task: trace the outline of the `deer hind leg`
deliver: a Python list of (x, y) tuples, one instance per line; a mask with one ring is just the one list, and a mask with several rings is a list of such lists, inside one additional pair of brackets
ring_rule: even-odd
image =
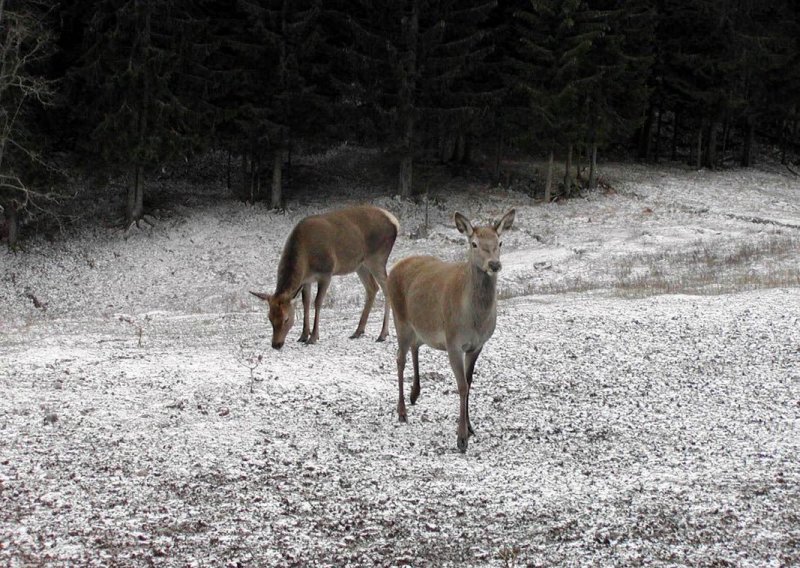
[(469, 434), (468, 425), (468, 402), (469, 386), (466, 379), (464, 363), (464, 354), (459, 347), (452, 345), (448, 345), (447, 350), (450, 363), (456, 379), (459, 395), (459, 416), (457, 432), (457, 445), (459, 450), (463, 453), (467, 451)]
[(413, 406), (420, 395), (419, 359), (419, 351), (420, 345), (419, 341), (414, 341), (411, 347), (414, 379), (410, 396), (410, 401)]
[(469, 396), (473, 379), (474, 370), (476, 362), (481, 352), (482, 348), (481, 348), (465, 354), (466, 373), (466, 379), (468, 387), (467, 390), (467, 423), (469, 435), (472, 436), (475, 432), (472, 426), (469, 416)]
[(396, 322), (398, 337), (397, 365), (398, 383), (398, 401), (397, 408), (398, 420), (402, 422), (407, 422), (407, 416), (404, 398), (404, 371), (408, 349), (412, 345), (413, 331), (409, 326), (403, 326)]
[(368, 318), (373, 305), (378, 288), (376, 280), (365, 266), (361, 265), (356, 272), (364, 287), (366, 292), (366, 297), (364, 306), (356, 331), (349, 337), (352, 339), (361, 337), (364, 334)]
[(324, 276), (319, 279), (317, 287), (317, 291), (315, 299), (315, 309), (313, 330), (307, 342), (309, 344), (315, 344), (319, 338), (319, 324), (321, 308), (331, 280), (330, 276)]
[(377, 339), (378, 342), (385, 341), (388, 335), (390, 304), (388, 297), (386, 264), (388, 257), (388, 253), (386, 258), (377, 259), (367, 262), (367, 267), (383, 293), (384, 299), (384, 316), (381, 331)]
[(303, 327), (300, 338), (297, 340), (300, 342), (307, 342), (310, 335), (310, 326), (309, 322), (310, 318), (311, 288), (311, 283), (303, 284), (302, 291), (303, 315)]

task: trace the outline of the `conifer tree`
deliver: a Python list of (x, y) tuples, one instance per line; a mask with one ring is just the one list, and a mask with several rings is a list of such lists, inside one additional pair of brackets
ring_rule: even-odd
[(613, 142), (625, 142), (640, 124), (642, 110), (648, 102), (647, 80), (652, 60), (652, 36), (655, 20), (647, 2), (612, 0), (590, 0), (589, 5), (594, 22), (599, 23), (602, 32), (593, 39), (592, 47), (583, 62), (586, 69), (581, 74), (583, 78), (580, 82), (586, 113), (585, 117), (587, 144), (591, 158), (588, 187), (594, 188), (596, 181), (596, 163), (598, 147), (603, 147)]
[[(527, 5), (516, 13), (520, 39), (516, 57), (516, 74), (519, 88), (526, 92), (532, 115), (532, 135), (549, 143), (552, 164), (552, 153), (559, 147), (565, 151), (564, 191), (569, 195), (573, 186), (571, 166), (574, 145), (585, 138), (585, 91), (596, 79), (597, 71), (586, 62), (594, 43), (604, 32), (604, 25), (600, 14), (582, 0), (530, 0)], [(545, 197), (549, 199), (549, 182)], [(552, 179), (552, 172), (548, 172), (548, 180)]]
[(342, 51), (357, 80), (358, 89), (346, 93), (348, 99), (371, 110), (374, 123), (389, 147), (399, 157), (398, 193), (406, 198), (412, 194), (413, 162), (416, 148), (423, 134), (419, 127), (422, 122), (436, 124), (446, 131), (456, 118), (469, 115), (473, 102), (469, 87), (462, 82), (486, 53), (480, 44), (483, 33), (480, 26), (495, 3), (482, 0), (455, 1), (407, 0), (396, 2), (385, 0), (360, 0), (338, 10), (337, 18), (347, 26), (349, 37), (342, 40)]
[(93, 5), (84, 29), (82, 52), (70, 75), (71, 99), (74, 113), (80, 116), (85, 129), (86, 150), (99, 157), (112, 167), (129, 169), (130, 179), (125, 208), (126, 226), (138, 222), (144, 214), (144, 177), (148, 171), (170, 159), (192, 149), (199, 142), (198, 129), (205, 123), (197, 112), (198, 90), (192, 79), (193, 67), (203, 54), (196, 53), (197, 21), (192, 14), (193, 3), (188, 0), (102, 0)]
[[(282, 207), (282, 169), (285, 155), (294, 138), (319, 134), (322, 113), (326, 110), (326, 101), (315, 88), (323, 73), (318, 57), (321, 41), (318, 23), (320, 3), (314, 0), (240, 0), (217, 35), (223, 55), (217, 68), (219, 89), (215, 98), (219, 108), (226, 108), (225, 121), (235, 137), (243, 138), (251, 161), (250, 180), (250, 199), (255, 198), (260, 183), (261, 160), (269, 154), (272, 158), (272, 179), (270, 201), (272, 207)], [(220, 4), (218, 10), (225, 10)]]

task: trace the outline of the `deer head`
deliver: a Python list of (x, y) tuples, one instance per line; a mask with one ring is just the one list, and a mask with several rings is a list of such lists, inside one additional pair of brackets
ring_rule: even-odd
[(503, 232), (512, 226), (516, 211), (512, 208), (499, 219), (494, 221), (491, 226), (474, 227), (468, 219), (457, 211), (454, 217), (457, 229), (468, 238), (468, 258), (471, 265), (489, 275), (495, 274), (501, 270), (502, 266), (499, 259), (502, 242), (500, 238)]
[(268, 303), (269, 307), (268, 317), (273, 329), (272, 346), (275, 349), (279, 349), (284, 345), (287, 333), (293, 327), (295, 312), (291, 299), (288, 295), (280, 294), (272, 295), (265, 293), (251, 291), (251, 294)]

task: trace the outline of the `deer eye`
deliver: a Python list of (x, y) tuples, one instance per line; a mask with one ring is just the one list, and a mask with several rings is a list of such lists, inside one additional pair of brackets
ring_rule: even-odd
[(477, 248), (477, 243), (473, 241), (472, 243), (471, 241), (472, 248)]
[(502, 247), (503, 244), (502, 241), (498, 243), (498, 247)]

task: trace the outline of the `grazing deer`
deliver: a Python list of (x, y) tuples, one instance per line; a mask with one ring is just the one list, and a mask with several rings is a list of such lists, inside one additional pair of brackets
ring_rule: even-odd
[[(278, 265), (277, 284), (274, 294), (255, 292), (250, 293), (269, 303), (269, 319), (273, 327), (272, 348), (279, 349), (283, 346), (288, 332), (294, 323), (293, 299), (302, 292), (304, 316), (303, 328), (299, 341), (311, 344), (318, 342), (320, 310), (332, 276), (356, 272), (366, 290), (366, 301), (356, 330), (351, 338), (362, 337), (379, 286), (386, 298), (386, 264), (399, 231), (399, 223), (391, 213), (378, 207), (359, 206), (304, 218), (294, 228), (287, 239)], [(309, 327), (311, 289), (313, 282), (317, 282), (313, 331)], [(383, 325), (377, 341), (384, 341), (388, 334), (389, 301), (385, 304)]]
[(454, 218), (457, 229), (468, 238), (467, 262), (449, 263), (430, 256), (416, 256), (403, 259), (393, 267), (388, 280), (388, 295), (394, 315), (398, 343), (397, 364), (399, 395), (397, 410), (399, 420), (403, 422), (407, 420), (404, 398), (403, 377), (407, 352), (411, 348), (414, 376), (410, 400), (414, 405), (420, 393), (418, 355), (420, 345), (425, 344), (435, 349), (447, 351), (451, 367), (455, 375), (460, 399), (460, 410), (457, 434), (457, 444), (460, 451), (465, 453), (468, 443), (468, 437), (474, 433), (469, 417), (469, 396), (475, 364), (486, 341), (492, 336), (496, 321), (496, 288), (497, 272), (501, 269), (500, 256), (501, 234), (512, 226), (516, 211), (512, 209), (490, 226), (473, 227), (469, 220), (458, 212)]

